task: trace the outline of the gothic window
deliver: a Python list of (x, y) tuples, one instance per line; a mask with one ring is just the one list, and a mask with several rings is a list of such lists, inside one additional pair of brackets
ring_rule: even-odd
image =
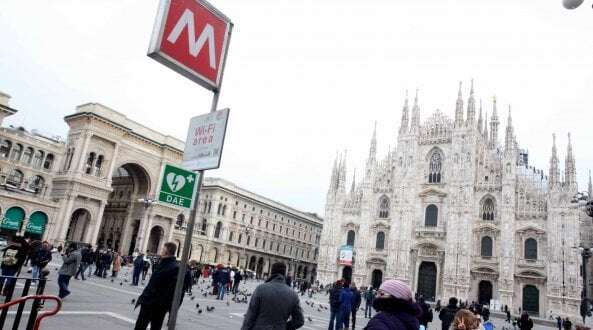
[(430, 158), (429, 169), (429, 175), (428, 179), (429, 183), (440, 183), (441, 181), (442, 163), (442, 159), (440, 153), (435, 151), (431, 156)]
[(488, 236), (484, 236), (481, 240), (481, 256), (484, 257), (492, 257), (493, 245), (493, 243), (492, 238)]
[(378, 232), (376, 236), (376, 244), (375, 248), (378, 250), (383, 250), (384, 248), (384, 244), (385, 236), (384, 232)]
[(436, 205), (432, 204), (427, 206), (425, 213), (425, 226), (428, 227), (436, 227), (438, 223), (438, 209)]
[(87, 158), (86, 166), (85, 171), (86, 174), (91, 174), (93, 166), (95, 162), (96, 154), (93, 152), (91, 152)]
[(12, 146), (12, 142), (8, 140), (2, 140), (0, 144), (0, 156), (6, 158), (9, 156)]
[(23, 150), (23, 146), (20, 144), (16, 144), (12, 151), (11, 160), (14, 161), (19, 161), (21, 157)]
[(490, 198), (486, 198), (482, 203), (481, 211), (481, 215), (483, 220), (494, 220), (495, 218), (495, 208), (493, 200)]
[(29, 147), (27, 147), (24, 152), (23, 156), (22, 161), (24, 164), (30, 164), (31, 161), (33, 156), (34, 151), (33, 148)]
[(384, 196), (380, 198), (379, 203), (379, 218), (387, 218), (389, 217), (389, 213), (390, 203), (389, 198), (385, 196)]
[(538, 251), (537, 250), (537, 242), (536, 240), (532, 238), (527, 238), (529, 239), (525, 240), (524, 247), (524, 257), (525, 259), (529, 259), (536, 260), (537, 258)]
[(222, 225), (222, 222), (218, 221), (220, 222), (217, 222), (214, 233), (214, 238), (220, 238), (221, 229)]
[(348, 231), (347, 236), (346, 245), (350, 246), (354, 246), (355, 238), (355, 232), (353, 230), (349, 230), (351, 231)]

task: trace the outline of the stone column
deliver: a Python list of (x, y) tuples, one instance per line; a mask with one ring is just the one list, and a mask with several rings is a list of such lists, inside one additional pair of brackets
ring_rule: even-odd
[(174, 228), (175, 220), (171, 219), (168, 232), (169, 231), (168, 235), (167, 242), (171, 242), (172, 240)]
[(104, 176), (109, 180), (107, 180), (109, 185), (111, 185), (112, 175), (113, 174), (116, 163), (116, 158), (118, 154), (119, 150), (119, 143), (115, 143), (113, 154), (111, 158), (109, 169), (109, 172)]
[(83, 167), (86, 162), (86, 154), (88, 153), (88, 149), (92, 135), (94, 135), (90, 132), (85, 132), (84, 134), (84, 138), (82, 142), (82, 148), (81, 152), (78, 156), (75, 163), (76, 173), (83, 173)]
[(148, 240), (150, 236), (150, 230), (152, 226), (153, 218), (153, 217), (149, 215), (151, 214), (147, 215), (147, 223), (146, 227), (142, 229), (144, 233), (144, 234), (141, 241), (141, 247), (140, 251), (146, 251), (148, 243)]
[(104, 212), (106, 201), (100, 201), (100, 203), (97, 217), (94, 222), (94, 225), (91, 230), (88, 231), (86, 236), (85, 239), (86, 242), (94, 246), (97, 242), (97, 240), (100, 229), (102, 223), (102, 219)]
[(143, 240), (144, 240), (145, 235), (149, 234), (145, 232), (145, 228), (148, 222), (148, 218), (150, 217), (150, 213), (149, 208), (145, 208), (143, 205), (140, 207), (144, 207), (143, 213), (140, 219), (137, 236), (136, 237), (136, 246), (139, 250), (139, 251), (144, 253), (145, 249), (143, 248), (144, 244)]
[(129, 250), (130, 246), (130, 237), (134, 227), (133, 226), (133, 219), (132, 221), (134, 211), (133, 208), (132, 209), (126, 217), (122, 228), (121, 247), (121, 252), (125, 254)]
[(75, 196), (69, 196), (66, 207), (61, 215), (61, 219), (63, 219), (58, 227), (57, 236), (55, 240), (60, 243), (63, 243), (65, 240), (68, 228), (70, 223)]

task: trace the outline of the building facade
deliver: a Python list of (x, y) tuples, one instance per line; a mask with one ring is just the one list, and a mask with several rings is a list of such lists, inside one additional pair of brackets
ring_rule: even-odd
[[(555, 136), (552, 143), (549, 173), (530, 167), (528, 153), (520, 148), (514, 133), (510, 105), (502, 144), (499, 140), (499, 120), (496, 99), (492, 101), (490, 118), (483, 112), (481, 100), (477, 109), (472, 82), (466, 109), (460, 86), (453, 120), (438, 109), (421, 124), (417, 92), (411, 112), (406, 97), (395, 147), (382, 159), (377, 159), (375, 133), (372, 138), (363, 178), (346, 189), (346, 160), (341, 156), (335, 161), (327, 196), (317, 278), (324, 284), (341, 277), (350, 278), (361, 285), (378, 285), (386, 278), (396, 278), (408, 282), (414, 291), (433, 301), (444, 301), (453, 296), (469, 301), (507, 305), (516, 313), (521, 309), (546, 317), (551, 310), (556, 315), (578, 315), (582, 285), (580, 270), (581, 260), (577, 246), (581, 245), (582, 213), (572, 202), (577, 190), (575, 160), (569, 136), (562, 176)], [(343, 256), (342, 251), (353, 250), (352, 265)]]
[[(319, 243), (322, 227), (322, 220), (314, 214), (299, 211), (241, 188), (230, 182), (219, 178), (205, 178), (199, 199), (199, 210), (194, 229), (190, 258), (204, 263), (215, 264), (221, 263), (253, 270), (258, 278), (268, 275), (272, 264), (276, 262), (283, 262), (287, 265), (289, 273), (294, 279), (315, 280)], [(175, 231), (174, 237), (178, 244), (182, 243), (185, 231)], [(176, 227), (184, 229), (186, 224), (181, 218)]]
[[(64, 118), (69, 127), (67, 140), (45, 136), (34, 131), (30, 132), (21, 127), (0, 127), (0, 235), (4, 236), (23, 235), (47, 240), (57, 245), (72, 241), (111, 248), (129, 255), (136, 249), (156, 254), (165, 242), (175, 240), (181, 242), (189, 212), (154, 202), (160, 175), (165, 163), (180, 164), (183, 156), (184, 142), (146, 127), (107, 107), (97, 103), (79, 105), (74, 113)], [(322, 224), (319, 218), (287, 207), (237, 187), (223, 180), (217, 179), (206, 185), (200, 201), (219, 209), (219, 196), (227, 204), (224, 215), (213, 213), (200, 213), (200, 222), (207, 219), (204, 235), (196, 231), (192, 243), (192, 257), (207, 262), (236, 263), (237, 257), (258, 273), (264, 274), (274, 260), (285, 260), (293, 272), (309, 275), (315, 273), (314, 260)], [(238, 219), (226, 217), (232, 210), (258, 219), (247, 242), (238, 239), (240, 235)], [(4, 118), (17, 114), (17, 110), (10, 107), (8, 94), (0, 93), (0, 126)], [(231, 200), (265, 213), (256, 215), (238, 208)], [(258, 226), (264, 218), (271, 228)], [(275, 244), (272, 250), (268, 244)], [(219, 221), (223, 224), (216, 229)]]

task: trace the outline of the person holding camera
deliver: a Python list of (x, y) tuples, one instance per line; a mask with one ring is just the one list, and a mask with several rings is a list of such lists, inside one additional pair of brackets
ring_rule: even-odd
[(77, 248), (76, 243), (71, 243), (66, 250), (64, 254), (62, 254), (63, 263), (61, 267), (58, 272), (59, 297), (63, 299), (71, 293), (68, 289), (69, 284), (71, 277), (75, 275), (80, 265), (82, 257), (80, 252)]

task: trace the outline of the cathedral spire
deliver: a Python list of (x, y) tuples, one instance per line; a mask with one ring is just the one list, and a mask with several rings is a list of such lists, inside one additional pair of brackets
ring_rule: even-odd
[(350, 193), (353, 194), (354, 194), (355, 190), (356, 182), (356, 169), (354, 169), (353, 177), (352, 182), (351, 189)]
[(508, 119), (507, 124), (505, 138), (505, 152), (506, 152), (510, 153), (514, 147), (514, 130), (512, 124), (511, 110), (511, 106), (509, 105)]
[(462, 86), (462, 82), (460, 80), (459, 84), (458, 97), (456, 103), (455, 119), (454, 126), (458, 128), (463, 126), (463, 108), (462, 89), (461, 91)]
[(571, 140), (571, 135), (572, 134), (568, 133), (568, 138), (567, 155), (565, 159), (565, 180), (566, 184), (572, 187), (576, 187), (576, 171), (575, 160), (573, 154)]
[(490, 135), (491, 133), (490, 142), (491, 148), (496, 148), (498, 144), (498, 132), (499, 122), (497, 113), (496, 98), (494, 95), (493, 102), (493, 111), (490, 124), (490, 130), (491, 128)]
[(589, 170), (589, 174), (588, 187), (588, 193), (590, 199), (593, 195), (593, 185), (591, 177), (591, 170)]
[(552, 134), (553, 138), (552, 155), (550, 160), (549, 175), (549, 184), (552, 188), (553, 187), (558, 185), (559, 175), (560, 175), (559, 170), (559, 163), (557, 155), (556, 141), (556, 137), (554, 133), (553, 135)]
[(489, 146), (489, 142), (488, 125), (488, 113), (486, 110), (485, 115), (485, 123), (483, 133), (483, 137), (486, 145)]
[(483, 127), (482, 107), (482, 100), (480, 99), (479, 117), (478, 120), (478, 129), (479, 133), (482, 133)]
[(345, 192), (346, 172), (346, 165), (347, 151), (346, 149), (340, 163), (339, 173), (338, 176), (339, 176), (338, 181), (339, 182), (338, 187), (338, 191), (341, 192)]
[(377, 122), (375, 121), (374, 125), (374, 129), (373, 134), (371, 140), (369, 154), (369, 161), (373, 160), (373, 162), (376, 158), (377, 141), (376, 134)]
[(331, 177), (328, 192), (334, 192), (337, 190), (338, 184), (338, 159), (339, 155), (336, 151), (336, 156), (334, 160)]
[(408, 92), (406, 89), (405, 103), (402, 110), (402, 116), (400, 130), (399, 129), (400, 134), (408, 132), (409, 128), (409, 115), (408, 96)]
[(420, 111), (418, 103), (418, 87), (416, 90), (416, 94), (414, 103), (412, 111), (411, 124), (410, 130), (413, 134), (419, 130), (420, 122)]
[(467, 111), (467, 120), (466, 122), (468, 127), (474, 127), (475, 115), (475, 106), (474, 91), (474, 87), (473, 78), (471, 81), (470, 95), (468, 100)]

